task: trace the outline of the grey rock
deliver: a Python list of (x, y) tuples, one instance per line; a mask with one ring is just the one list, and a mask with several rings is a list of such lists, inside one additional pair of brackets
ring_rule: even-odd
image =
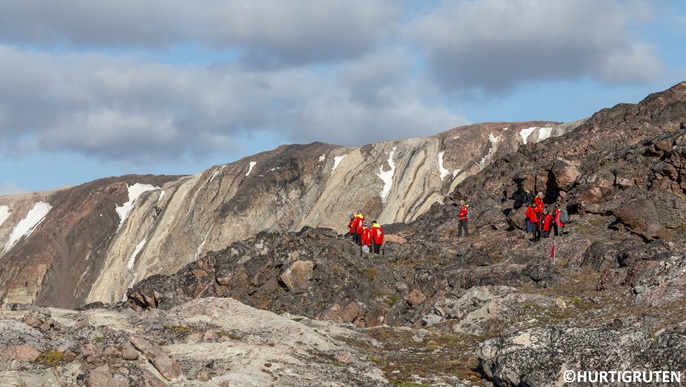
[(683, 370), (686, 365), (686, 356), (680, 349), (686, 347), (686, 336), (675, 333), (663, 333), (653, 337), (641, 331), (626, 329), (619, 330), (591, 328), (539, 328), (518, 332), (505, 337), (488, 340), (479, 347), (480, 366), (485, 376), (497, 386), (510, 386), (523, 385), (538, 386), (555, 385), (562, 380), (565, 371), (630, 370), (634, 371)]

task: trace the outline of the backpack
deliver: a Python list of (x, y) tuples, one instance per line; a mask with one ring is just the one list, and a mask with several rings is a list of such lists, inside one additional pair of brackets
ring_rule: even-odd
[(565, 208), (566, 209), (561, 209), (561, 214), (560, 218), (563, 223), (568, 223), (569, 221), (569, 215), (567, 209)]

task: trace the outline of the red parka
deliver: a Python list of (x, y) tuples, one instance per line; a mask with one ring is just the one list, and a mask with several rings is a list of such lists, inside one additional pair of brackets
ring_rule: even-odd
[(548, 214), (550, 213), (543, 215), (543, 220), (542, 227), (543, 231), (550, 232), (552, 224), (553, 218), (552, 214)]
[(543, 200), (536, 196), (534, 199), (535, 207), (534, 209), (539, 215), (542, 214), (544, 207), (545, 206)]
[(460, 216), (461, 221), (462, 220), (468, 221), (469, 219), (469, 209), (467, 204), (466, 204), (461, 208), (459, 216)]
[(371, 232), (369, 228), (365, 226), (363, 226), (362, 231), (362, 245), (365, 246), (371, 246)]
[(371, 231), (371, 239), (374, 244), (378, 245), (382, 245), (384, 240), (384, 232), (382, 228), (378, 223), (374, 223), (372, 226)]
[(531, 206), (527, 207), (526, 216), (528, 218), (531, 223), (537, 223), (539, 222), (539, 218), (537, 212), (535, 211), (535, 207)]
[(355, 218), (353, 228), (354, 226), (354, 233), (358, 234), (362, 234), (363, 230), (364, 216), (361, 214), (357, 214)]

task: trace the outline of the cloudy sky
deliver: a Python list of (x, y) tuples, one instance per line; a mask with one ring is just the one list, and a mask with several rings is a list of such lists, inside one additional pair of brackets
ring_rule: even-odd
[(686, 2), (673, 0), (241, 0), (0, 0), (0, 194), (45, 190), (123, 174), (190, 174), (284, 144), (320, 141), (343, 145), (361, 145), (378, 141), (432, 135), (460, 125), (477, 122), (543, 120), (571, 122), (622, 102), (633, 103), (686, 79)]

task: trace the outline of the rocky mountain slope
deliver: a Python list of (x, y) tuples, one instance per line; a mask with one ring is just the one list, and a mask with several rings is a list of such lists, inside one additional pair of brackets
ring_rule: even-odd
[(407, 222), (426, 212), (433, 203), (441, 202), (460, 181), (486, 167), (493, 160), (516, 149), (520, 145), (564, 134), (580, 123), (529, 122), (525, 123), (488, 123), (456, 128), (428, 138), (404, 140), (372, 144), (359, 148), (337, 146), (319, 143), (285, 146), (190, 176), (126, 176), (95, 181), (79, 186), (51, 191), (0, 197), (0, 293), (2, 301), (71, 308), (97, 301), (110, 303), (123, 300), (128, 287), (154, 274), (171, 274), (210, 251), (221, 250), (232, 242), (248, 238), (263, 230), (296, 231), (307, 225), (333, 228), (343, 233), (350, 212), (359, 210), (383, 223)]
[[(55, 369), (62, 384), (104, 376), (124, 385), (136, 385), (125, 375), (146, 376), (148, 386), (155, 380), (168, 385), (230, 385), (243, 363), (247, 384), (263, 384), (263, 372), (273, 377), (271, 384), (308, 385), (311, 373), (322, 372), (329, 385), (548, 386), (566, 384), (570, 370), (579, 386), (578, 371), (641, 371), (641, 381), (686, 371), (686, 358), (681, 350), (686, 343), (686, 308), (682, 301), (686, 287), (686, 187), (682, 176), (686, 150), (686, 86), (685, 82), (649, 96), (638, 104), (624, 104), (602, 110), (564, 134), (538, 142), (528, 141), (514, 151), (495, 158), (449, 189), (449, 200), (434, 202), (410, 221), (384, 222), (388, 241), (382, 255), (366, 255), (342, 235), (343, 227), (317, 225), (267, 230), (203, 252), (176, 271), (152, 275), (127, 287), (126, 301), (113, 304), (92, 303), (81, 311), (37, 310), (22, 305), (4, 304), (1, 323), (17, 332), (0, 362), (0, 377), (14, 377), (24, 382), (37, 373), (45, 376), (46, 359), (65, 358)], [(546, 205), (558, 202), (569, 209), (572, 218), (562, 235), (533, 242), (524, 231), (523, 199), (527, 190), (544, 192)], [(275, 355), (268, 347), (248, 353), (261, 336), (272, 337), (271, 322), (292, 329)], [(103, 355), (89, 357), (77, 321), (100, 329)], [(458, 237), (456, 201), (467, 200), (473, 209), (469, 237)], [(154, 208), (153, 203), (171, 199), (166, 192), (148, 191), (132, 208)], [(190, 177), (157, 177), (166, 188)], [(187, 346), (198, 345), (200, 336), (212, 346), (198, 347), (198, 357), (191, 356)], [(146, 362), (156, 354), (169, 360), (170, 368)], [(251, 323), (247, 313), (261, 313), (265, 326)], [(141, 256), (122, 256), (121, 261), (135, 266)], [(27, 326), (37, 326), (47, 341), (29, 333)], [(123, 333), (103, 331), (102, 325), (120, 326)], [(295, 359), (312, 363), (312, 368), (299, 369)], [(51, 317), (59, 323), (60, 334), (52, 333)], [(205, 352), (210, 347), (220, 354), (221, 362)], [(34, 237), (48, 221), (47, 217), (26, 240)], [(401, 170), (394, 152), (393, 163), (397, 175)], [(262, 351), (269, 353), (268, 364), (258, 355)], [(242, 347), (241, 355), (231, 351), (233, 345)], [(201, 181), (212, 181), (212, 170)], [(154, 346), (141, 345), (140, 336)]]
[[(168, 308), (205, 296), (231, 297), (253, 306), (278, 312), (305, 314), (312, 318), (358, 325), (363, 333), (385, 342), (379, 349), (358, 343), (374, 357), (391, 380), (454, 385), (470, 380), (491, 382), (497, 385), (556, 385), (566, 370), (685, 370), (686, 359), (671, 350), (685, 344), (686, 310), (681, 303), (686, 290), (686, 191), (682, 174), (686, 152), (686, 82), (634, 105), (620, 105), (597, 113), (571, 133), (522, 147), (460, 183), (451, 195), (454, 200), (466, 200), (473, 205), (472, 235), (457, 238), (457, 206), (438, 204), (412, 222), (386, 225), (386, 231), (391, 237), (383, 256), (360, 255), (359, 250), (333, 230), (307, 228), (297, 233), (265, 232), (203, 257), (172, 276), (154, 276), (132, 287), (127, 299), (134, 308)], [(527, 190), (544, 192), (547, 205), (558, 202), (569, 209), (572, 218), (563, 235), (533, 243), (524, 231), (523, 196)], [(401, 333), (394, 326), (428, 329), (424, 337), (417, 338), (417, 330)], [(555, 260), (550, 259), (555, 244)]]

